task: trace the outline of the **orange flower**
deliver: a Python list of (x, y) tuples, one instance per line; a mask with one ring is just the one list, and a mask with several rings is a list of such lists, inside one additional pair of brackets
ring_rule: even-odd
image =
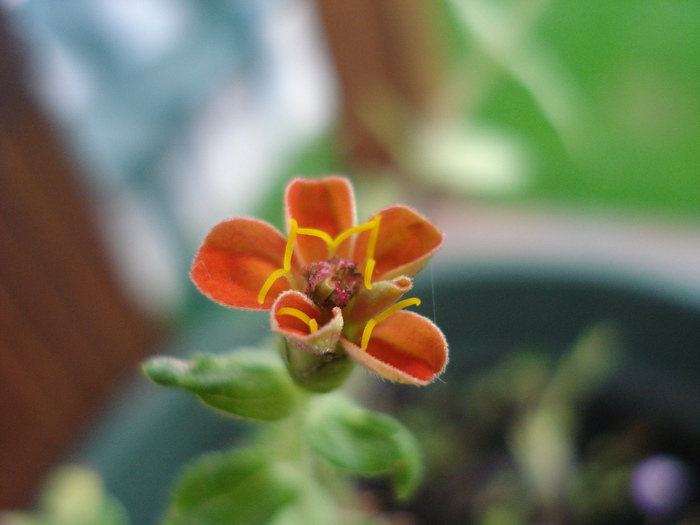
[(287, 237), (266, 222), (252, 218), (234, 218), (216, 225), (206, 237), (192, 265), (191, 278), (202, 293), (220, 304), (234, 308), (271, 310), (271, 330), (284, 336), (292, 347), (321, 356), (346, 354), (366, 368), (390, 380), (419, 385), (428, 384), (444, 370), (448, 357), (447, 344), (441, 331), (429, 319), (402, 308), (421, 303), (417, 298), (399, 300), (412, 286), (411, 278), (423, 267), (442, 244), (443, 236), (428, 220), (406, 206), (396, 205), (385, 208), (360, 225), (356, 224), (354, 194), (348, 179), (332, 176), (319, 180), (294, 179), (287, 187), (285, 197)]

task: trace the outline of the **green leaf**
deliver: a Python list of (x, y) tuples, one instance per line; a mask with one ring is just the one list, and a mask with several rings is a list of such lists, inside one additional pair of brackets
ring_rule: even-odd
[(300, 489), (300, 494), (295, 500), (286, 505), (269, 520), (265, 525), (325, 525), (339, 523), (339, 508), (333, 497), (318, 479), (309, 477), (304, 479), (303, 485)]
[(210, 406), (240, 417), (262, 420), (276, 420), (289, 415), (294, 409), (299, 398), (299, 391), (291, 379), (280, 356), (275, 351), (252, 349), (242, 349), (227, 355), (220, 356), (208, 354), (199, 354), (188, 360), (166, 357), (155, 357), (146, 362), (143, 367), (146, 374), (149, 378), (160, 385), (183, 388), (192, 392)]
[(186, 469), (175, 489), (173, 505), (164, 521), (164, 525), (256, 525), (264, 523), (281, 508), (296, 498), (299, 492), (300, 475), (287, 464), (272, 462), (263, 450), (238, 449), (232, 451), (205, 454)]
[(44, 483), (40, 491), (37, 510), (17, 512), (0, 512), (0, 523), (7, 525), (127, 525), (129, 521), (125, 509), (116, 499), (105, 492), (102, 480), (98, 474), (90, 469), (76, 465), (64, 465), (53, 471)]
[(306, 439), (312, 449), (336, 467), (356, 473), (369, 476), (387, 475), (391, 477), (395, 491), (398, 497), (403, 499), (409, 497), (417, 487), (422, 477), (422, 455), (418, 444), (412, 433), (398, 421), (387, 415), (370, 411), (356, 405), (347, 398), (339, 395), (319, 396), (311, 406), (307, 416)]

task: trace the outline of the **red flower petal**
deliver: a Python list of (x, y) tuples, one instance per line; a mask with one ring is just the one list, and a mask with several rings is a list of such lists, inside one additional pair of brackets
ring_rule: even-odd
[[(355, 203), (353, 189), (349, 181), (342, 177), (332, 176), (317, 180), (295, 179), (291, 181), (287, 187), (285, 197), (287, 224), (290, 219), (295, 219), (298, 223), (299, 228), (311, 228), (325, 232), (333, 239), (355, 225)], [(329, 253), (327, 243), (316, 237), (305, 235), (299, 235), (296, 240), (296, 252), (304, 265), (317, 261), (329, 259)], [(348, 243), (344, 243), (338, 251), (338, 255), (346, 258), (349, 252)]]
[(273, 285), (262, 304), (258, 303), (258, 296), (265, 282), (271, 274), (282, 267), (286, 242), (284, 236), (272, 226), (266, 222), (251, 218), (235, 218), (218, 224), (209, 232), (193, 262), (190, 277), (201, 292), (212, 300), (229, 307), (259, 310), (268, 310), (279, 294), (291, 287), (286, 278), (280, 277)]
[(361, 329), (369, 319), (375, 317), (393, 304), (402, 296), (412, 288), (412, 282), (410, 278), (402, 276), (391, 280), (384, 280), (374, 283), (371, 289), (362, 288), (343, 311), (345, 322), (345, 333), (350, 339), (354, 339), (355, 332)]
[(367, 349), (363, 350), (357, 345), (342, 337), (340, 343), (350, 357), (368, 369), (389, 380), (416, 385), (427, 385), (443, 372), (448, 360), (447, 343), (442, 333), (429, 319), (409, 311), (398, 311), (376, 325), (370, 338)]
[[(428, 220), (410, 208), (402, 205), (394, 205), (379, 212), (373, 216), (380, 215), (381, 221), (374, 253), (374, 258), (376, 262), (371, 282), (389, 279), (402, 275), (412, 277), (425, 266), (431, 256), (436, 252), (443, 242), (443, 236), (437, 228)], [(359, 263), (365, 260), (367, 252), (367, 246), (370, 236), (370, 232), (364, 232), (358, 235), (354, 259)]]
[[(284, 336), (288, 342), (302, 350), (316, 354), (323, 354), (335, 351), (343, 326), (343, 320), (341, 308), (333, 308), (331, 320), (324, 319), (320, 310), (306, 295), (298, 291), (290, 290), (280, 295), (273, 305), (271, 313), (271, 327), (272, 331)], [(281, 313), (282, 308), (289, 308), (297, 311), (315, 321), (319, 328), (313, 332), (308, 323), (296, 316), (286, 313)]]

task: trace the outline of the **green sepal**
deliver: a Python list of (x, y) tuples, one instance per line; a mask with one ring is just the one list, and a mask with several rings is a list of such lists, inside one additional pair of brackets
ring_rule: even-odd
[(172, 504), (163, 521), (163, 525), (263, 525), (281, 509), (299, 496), (300, 474), (287, 464), (271, 461), (269, 451), (250, 449), (237, 449), (232, 451), (209, 453), (199, 458), (185, 470), (175, 488)]
[(299, 389), (295, 386), (278, 354), (272, 350), (250, 349), (241, 349), (226, 355), (196, 354), (189, 360), (166, 357), (155, 357), (147, 361), (143, 366), (144, 371), (149, 378), (160, 385), (183, 388), (192, 392), (208, 405), (240, 417), (268, 421), (282, 418), (290, 414), (296, 406), (300, 395)]
[(421, 482), (423, 467), (423, 458), (417, 441), (411, 432), (397, 420), (387, 415), (371, 411), (356, 405), (346, 397), (339, 394), (317, 397), (309, 408), (306, 421), (305, 438), (312, 449), (336, 467), (366, 476), (388, 475), (391, 479), (397, 498), (404, 499), (409, 498)]
[(293, 379), (298, 385), (309, 391), (317, 393), (325, 393), (335, 389), (343, 384), (352, 370), (355, 363), (339, 347), (337, 351), (324, 354), (315, 354), (296, 347), (292, 344), (285, 341), (282, 350), (282, 356)]

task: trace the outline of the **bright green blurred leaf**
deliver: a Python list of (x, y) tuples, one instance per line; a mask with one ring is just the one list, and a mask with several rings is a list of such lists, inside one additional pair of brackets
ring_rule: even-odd
[(422, 477), (422, 455), (417, 442), (412, 433), (398, 421), (387, 415), (373, 412), (358, 406), (342, 395), (329, 395), (316, 398), (307, 415), (306, 438), (311, 448), (336, 467), (356, 473), (369, 476), (390, 475), (398, 498), (407, 498), (415, 491)]
[(282, 360), (276, 352), (268, 350), (244, 349), (222, 356), (203, 354), (195, 355), (190, 361), (168, 357), (155, 357), (144, 363), (144, 371), (151, 380), (164, 386), (180, 387), (193, 392), (210, 406), (240, 417), (262, 420), (275, 420), (286, 416), (295, 408), (300, 392), (291, 379)]
[(281, 508), (296, 498), (300, 490), (300, 476), (289, 465), (272, 462), (264, 450), (239, 449), (229, 452), (206, 454), (186, 469), (175, 489), (173, 504), (165, 520), (165, 525), (255, 525), (264, 523)]
[(317, 479), (306, 478), (300, 489), (299, 496), (276, 513), (265, 525), (325, 525), (338, 522), (338, 507), (333, 497), (323, 485)]
[(490, 130), (486, 126), (464, 125), (455, 120), (448, 120), (435, 123), (431, 123), (415, 130), (413, 146), (410, 150), (410, 161), (419, 173), (425, 173), (428, 183), (442, 185), (458, 195), (469, 196), (502, 196), (511, 195), (522, 191), (530, 181), (530, 163), (529, 154), (523, 140), (513, 134), (500, 130)]
[(39, 509), (35, 511), (9, 512), (0, 513), (0, 522), (4, 525), (127, 525), (129, 521), (125, 509), (117, 500), (105, 492), (102, 480), (97, 473), (87, 468), (75, 465), (66, 465), (53, 472), (46, 481), (39, 495)]

